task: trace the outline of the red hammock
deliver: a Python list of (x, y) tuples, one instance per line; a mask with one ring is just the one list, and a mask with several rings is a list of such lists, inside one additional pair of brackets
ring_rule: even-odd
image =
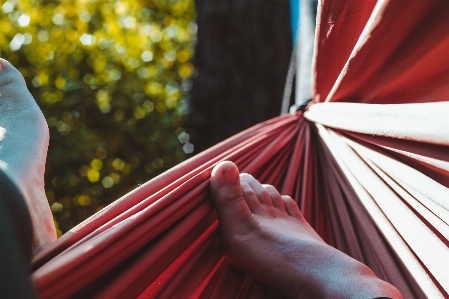
[(217, 232), (218, 223), (209, 196), (208, 182), (211, 170), (216, 163), (223, 160), (235, 161), (241, 171), (251, 173), (262, 182), (271, 184), (296, 199), (305, 217), (326, 242), (369, 266), (379, 277), (395, 285), (406, 298), (449, 298), (449, 132), (449, 97), (449, 1), (338, 1), (322, 0), (319, 7), (315, 55), (314, 103), (308, 112), (279, 117), (253, 127), (182, 163), (123, 197), (65, 234), (33, 261), (33, 280), (42, 298), (135, 298), (274, 298), (276, 293), (229, 266), (221, 254)]

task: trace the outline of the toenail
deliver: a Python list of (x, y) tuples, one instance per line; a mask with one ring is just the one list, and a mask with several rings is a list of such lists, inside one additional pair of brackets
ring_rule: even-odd
[(229, 167), (225, 169), (222, 174), (223, 174), (224, 179), (228, 182), (233, 182), (237, 179), (238, 175), (238, 171), (236, 171), (235, 167)]

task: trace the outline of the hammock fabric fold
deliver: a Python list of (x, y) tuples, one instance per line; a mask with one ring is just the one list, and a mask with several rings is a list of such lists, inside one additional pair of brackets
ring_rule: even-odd
[(314, 64), (314, 103), (307, 112), (278, 117), (253, 127), (184, 162), (126, 195), (65, 234), (33, 260), (33, 279), (41, 298), (278, 298), (278, 294), (235, 269), (225, 261), (220, 250), (217, 218), (210, 199), (208, 182), (212, 168), (221, 160), (235, 161), (241, 171), (250, 173), (262, 182), (273, 185), (296, 200), (306, 218), (326, 242), (369, 266), (379, 277), (395, 285), (406, 298), (449, 298), (449, 132), (449, 40), (448, 3), (444, 1), (337, 1), (323, 0), (319, 5)]

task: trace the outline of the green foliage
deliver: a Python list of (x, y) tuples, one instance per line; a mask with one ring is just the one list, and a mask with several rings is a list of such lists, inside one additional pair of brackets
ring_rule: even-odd
[(125, 193), (185, 159), (184, 148), (188, 153), (188, 135), (184, 134), (183, 121), (186, 108), (186, 93), (189, 88), (189, 78), (193, 72), (191, 61), (195, 32), (193, 0), (86, 0), (82, 1), (9, 0), (1, 3), (0, 20), (0, 57), (7, 59), (21, 71), (31, 92), (44, 113), (50, 129), (50, 140), (45, 179), (47, 196), (53, 211), (57, 227), (64, 232)]

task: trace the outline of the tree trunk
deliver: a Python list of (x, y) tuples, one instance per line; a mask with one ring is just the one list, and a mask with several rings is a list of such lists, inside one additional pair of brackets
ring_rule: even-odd
[(195, 154), (251, 126), (280, 114), (284, 86), (292, 50), (289, 0), (196, 0), (198, 32), (194, 63), (195, 67), (191, 97), (189, 101), (189, 115), (187, 125), (187, 130), (195, 147)]

